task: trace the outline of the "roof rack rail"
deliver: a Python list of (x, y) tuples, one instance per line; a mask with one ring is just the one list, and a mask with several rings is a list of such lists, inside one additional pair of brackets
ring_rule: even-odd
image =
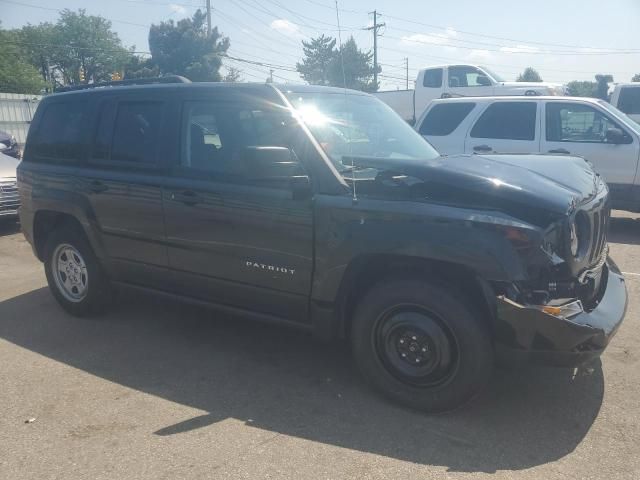
[(65, 92), (83, 90), (104, 87), (111, 87), (133, 85), (160, 84), (185, 83), (191, 83), (191, 81), (183, 76), (173, 75), (167, 75), (169, 76), (158, 77), (138, 78), (115, 81), (87, 84), (67, 86), (56, 89), (54, 93)]

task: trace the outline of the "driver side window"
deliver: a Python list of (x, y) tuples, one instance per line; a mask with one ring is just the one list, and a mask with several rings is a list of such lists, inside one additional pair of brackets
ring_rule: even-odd
[(458, 87), (469, 87), (488, 86), (490, 83), (486, 75), (481, 71), (473, 67), (461, 66), (457, 66), (448, 68), (448, 81), (449, 87), (455, 88)]
[(611, 128), (620, 128), (617, 124), (602, 112), (590, 106), (581, 104), (557, 103), (546, 104), (546, 141), (589, 143), (607, 143), (607, 130)]

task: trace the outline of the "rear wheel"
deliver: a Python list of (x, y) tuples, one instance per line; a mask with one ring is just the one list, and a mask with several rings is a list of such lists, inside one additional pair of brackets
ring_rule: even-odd
[(72, 227), (65, 227), (54, 231), (50, 234), (46, 242), (44, 252), (44, 261), (45, 271), (50, 290), (63, 308), (74, 315), (81, 316), (98, 313), (104, 310), (112, 297), (111, 286), (83, 233)]
[(353, 322), (351, 336), (355, 359), (364, 376), (375, 388), (394, 400), (411, 407), (434, 412), (453, 409), (470, 400), (486, 385), (493, 368), (493, 351), (490, 336), (482, 318), (457, 295), (448, 289), (418, 280), (392, 280), (374, 286), (363, 298), (357, 308)]

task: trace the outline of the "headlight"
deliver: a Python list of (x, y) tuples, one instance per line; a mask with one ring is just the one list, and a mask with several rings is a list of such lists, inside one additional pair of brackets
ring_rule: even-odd
[(591, 238), (591, 231), (589, 218), (585, 213), (581, 211), (572, 219), (569, 227), (570, 243), (570, 250), (573, 257), (579, 258), (584, 256), (589, 250)]
[(579, 252), (579, 242), (576, 224), (575, 221), (572, 221), (570, 227), (570, 244), (571, 254), (575, 257), (577, 257)]

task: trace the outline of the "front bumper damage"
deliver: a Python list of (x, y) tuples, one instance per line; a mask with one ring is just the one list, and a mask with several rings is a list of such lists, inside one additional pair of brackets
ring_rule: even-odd
[(595, 309), (573, 316), (569, 319), (547, 313), (536, 307), (519, 305), (502, 296), (497, 298), (496, 339), (496, 352), (500, 360), (510, 363), (526, 362), (557, 366), (574, 367), (582, 365), (600, 356), (622, 322), (627, 308), (627, 293), (625, 279), (613, 261), (608, 258), (602, 274), (606, 282), (601, 282), (602, 296)]

